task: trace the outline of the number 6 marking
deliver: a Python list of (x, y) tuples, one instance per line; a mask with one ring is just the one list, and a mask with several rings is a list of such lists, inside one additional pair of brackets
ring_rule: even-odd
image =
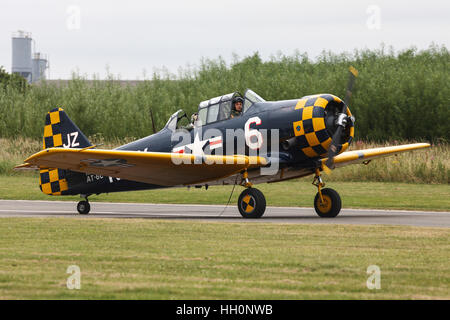
[[(258, 149), (262, 146), (263, 142), (263, 138), (261, 133), (256, 129), (250, 129), (250, 125), (253, 123), (257, 124), (255, 125), (260, 125), (262, 120), (258, 117), (253, 117), (249, 119), (248, 119), (246, 123), (245, 124), (245, 137), (246, 143), (250, 149)], [(252, 137), (256, 137), (256, 141), (254, 142), (252, 141)]]

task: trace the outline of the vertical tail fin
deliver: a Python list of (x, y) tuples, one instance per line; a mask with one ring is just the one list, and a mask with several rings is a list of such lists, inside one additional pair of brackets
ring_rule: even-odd
[[(43, 149), (54, 147), (73, 148), (84, 148), (92, 145), (86, 137), (61, 108), (55, 108), (46, 114), (43, 141)], [(84, 176), (84, 174), (73, 172), (66, 170), (50, 168), (42, 168), (40, 171), (40, 188), (43, 193), (50, 195), (63, 195), (68, 193), (70, 181), (67, 180), (68, 176), (74, 177), (77, 176)]]
[(43, 149), (54, 147), (75, 148), (84, 148), (92, 145), (86, 137), (61, 108), (55, 108), (46, 115), (44, 131)]

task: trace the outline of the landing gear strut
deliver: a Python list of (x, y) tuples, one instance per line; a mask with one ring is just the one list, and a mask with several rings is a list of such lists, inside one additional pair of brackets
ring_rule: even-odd
[(330, 188), (323, 188), (325, 185), (321, 178), (319, 169), (316, 169), (315, 177), (312, 184), (316, 186), (318, 190), (314, 200), (314, 207), (316, 212), (320, 217), (325, 218), (331, 218), (336, 217), (339, 213), (341, 209), (342, 204), (341, 199), (338, 193), (334, 190)]
[(77, 211), (78, 209), (79, 214), (88, 214), (90, 210), (90, 205), (88, 201), (88, 196), (81, 196), (86, 200), (78, 202), (77, 207)]
[(243, 174), (242, 185), (247, 188), (240, 194), (238, 201), (238, 208), (241, 215), (245, 218), (260, 218), (264, 214), (266, 207), (266, 201), (264, 196), (262, 192), (256, 188), (252, 188), (252, 185), (248, 179), (248, 174), (246, 170)]

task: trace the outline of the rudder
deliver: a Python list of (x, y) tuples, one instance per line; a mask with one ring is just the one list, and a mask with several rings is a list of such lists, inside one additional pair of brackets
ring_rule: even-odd
[[(44, 135), (43, 140), (43, 149), (55, 147), (72, 148), (85, 148), (92, 145), (87, 138), (75, 124), (67, 115), (62, 108), (56, 108), (48, 112), (45, 119)], [(71, 176), (85, 175), (83, 174), (61, 169), (43, 168), (40, 171), (40, 177), (39, 182), (41, 191), (46, 194), (51, 195), (63, 195), (68, 193), (69, 189), (69, 183), (66, 177), (69, 172)]]
[(75, 124), (67, 115), (62, 108), (55, 108), (46, 115), (44, 131), (43, 149), (54, 147), (75, 148), (84, 148), (92, 145), (87, 138)]

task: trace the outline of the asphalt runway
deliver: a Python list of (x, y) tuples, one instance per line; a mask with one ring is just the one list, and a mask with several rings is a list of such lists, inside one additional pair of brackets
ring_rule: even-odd
[(88, 219), (93, 218), (129, 218), (187, 220), (231, 222), (293, 223), (306, 224), (314, 223), (335, 224), (353, 224), (370, 225), (374, 224), (440, 227), (450, 227), (450, 212), (434, 212), (366, 209), (343, 209), (338, 217), (329, 219), (319, 218), (313, 208), (273, 207), (268, 207), (263, 217), (259, 219), (243, 219), (234, 203), (225, 208), (225, 205), (192, 205), (158, 204), (115, 203), (91, 202), (91, 212), (87, 215), (80, 215), (76, 210), (76, 202), (66, 201), (38, 201), (16, 200), (0, 200), (0, 218), (5, 217), (60, 217)]

